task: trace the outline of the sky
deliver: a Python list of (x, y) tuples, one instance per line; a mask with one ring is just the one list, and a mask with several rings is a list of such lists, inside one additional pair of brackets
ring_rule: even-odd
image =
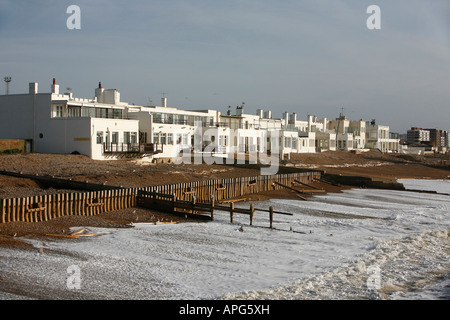
[[(169, 106), (187, 110), (214, 109), (225, 113), (231, 105), (232, 110), (244, 103), (246, 113), (255, 114), (257, 109), (272, 110), (273, 117), (281, 117), (283, 112), (296, 113), (299, 120), (306, 120), (308, 114), (334, 119), (342, 112), (348, 119), (369, 121), (375, 118), (377, 123), (390, 126), (392, 132), (404, 133), (412, 126), (450, 130), (450, 0), (278, 0), (132, 0), (128, 1), (56, 0), (0, 0), (0, 77), (11, 76), (10, 94), (28, 92), (28, 82), (39, 82), (39, 92), (49, 92), (53, 77), (63, 91), (70, 87), (75, 97), (92, 98), (99, 81), (106, 88), (119, 90), (122, 101), (142, 105), (159, 105), (164, 92)], [(373, 15), (366, 10), (371, 5), (379, 5), (381, 29), (369, 29), (366, 22)], [(68, 29), (67, 24), (73, 14), (66, 9), (72, 4), (80, 8), (80, 29)], [(5, 83), (0, 81), (0, 93), (5, 94)]]

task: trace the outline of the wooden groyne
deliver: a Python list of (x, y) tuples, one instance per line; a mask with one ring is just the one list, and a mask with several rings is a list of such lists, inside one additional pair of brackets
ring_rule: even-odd
[(4, 171), (0, 171), (0, 174), (3, 175), (10, 176), (18, 178), (28, 179), (36, 181), (40, 185), (46, 187), (52, 187), (58, 189), (80, 190), (85, 191), (113, 190), (123, 189), (119, 186), (110, 186), (108, 185), (91, 183), (87, 181), (84, 182), (80, 181), (76, 181), (69, 179), (64, 179), (46, 175), (28, 174), (17, 172)]
[[(4, 223), (20, 221), (25, 222), (34, 222), (45, 221), (64, 216), (70, 216), (74, 215), (85, 216), (97, 215), (106, 212), (124, 209), (137, 206), (137, 199), (140, 191), (145, 192), (157, 193), (161, 197), (169, 195), (181, 202), (182, 201), (192, 202), (193, 198), (198, 206), (204, 203), (209, 204), (212, 197), (217, 205), (221, 202), (242, 197), (246, 195), (272, 190), (278, 190), (284, 187), (280, 185), (292, 185), (296, 180), (305, 183), (311, 183), (314, 178), (319, 178), (322, 173), (313, 171), (311, 172), (302, 172), (265, 176), (230, 178), (209, 180), (154, 186), (143, 188), (119, 188), (109, 189), (108, 186), (103, 186), (108, 190), (102, 190), (82, 192), (65, 193), (19, 198), (0, 199), (0, 222)], [(197, 207), (194, 211), (201, 211)], [(238, 208), (232, 212), (239, 212)], [(150, 209), (158, 210), (158, 207)]]
[(339, 174), (330, 174), (324, 173), (321, 179), (317, 179), (317, 180), (335, 185), (344, 185), (365, 188), (387, 189), (394, 190), (406, 190), (403, 184), (395, 182), (391, 182), (377, 181), (369, 177), (357, 176), (343, 176)]
[(229, 205), (224, 205), (216, 204), (214, 197), (212, 195), (209, 203), (197, 203), (194, 196), (191, 201), (177, 199), (175, 195), (164, 194), (139, 190), (137, 200), (137, 205), (144, 208), (155, 209), (159, 211), (193, 216), (191, 215), (199, 216), (205, 219), (214, 220), (214, 212), (217, 211), (229, 212), (230, 218), (230, 223), (233, 223), (235, 213), (244, 214), (249, 216), (249, 224), (253, 226), (253, 219), (256, 211), (267, 212), (269, 213), (270, 228), (273, 228), (273, 214), (294, 215), (291, 213), (275, 211), (271, 205), (268, 209), (255, 208), (253, 203), (250, 204), (248, 209), (244, 208), (236, 208), (234, 202), (230, 202)]
[(140, 188), (139, 190), (174, 195), (181, 200), (191, 200), (194, 195), (197, 202), (209, 202), (213, 194), (216, 202), (220, 202), (242, 197), (249, 194), (253, 194), (268, 191), (285, 189), (283, 185), (287, 186), (291, 186), (296, 183), (295, 180), (304, 182), (308, 184), (313, 182), (315, 178), (320, 178), (322, 172), (314, 171), (309, 172), (302, 172), (264, 176), (245, 177), (216, 179), (212, 180), (205, 180), (192, 182)]
[(124, 209), (135, 206), (137, 189), (119, 189), (115, 190), (104, 190), (91, 192), (55, 194), (20, 198), (0, 199), (0, 222), (3, 223), (20, 221), (21, 222), (36, 222), (45, 221), (64, 216), (71, 216), (75, 215), (82, 216), (91, 216), (100, 214), (106, 212)]

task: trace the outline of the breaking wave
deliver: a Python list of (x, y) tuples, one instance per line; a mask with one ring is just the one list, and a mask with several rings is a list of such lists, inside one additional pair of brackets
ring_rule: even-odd
[(366, 254), (350, 263), (346, 263), (337, 268), (324, 272), (312, 275), (285, 285), (267, 290), (232, 293), (225, 295), (222, 299), (271, 299), (275, 300), (310, 299), (408, 299), (413, 298), (428, 299), (450, 299), (450, 262), (448, 258), (450, 253), (449, 230), (441, 230), (439, 231), (428, 231), (398, 239), (377, 241), (375, 247)]

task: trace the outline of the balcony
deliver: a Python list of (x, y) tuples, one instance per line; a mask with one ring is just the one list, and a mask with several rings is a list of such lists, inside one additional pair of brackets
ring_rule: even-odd
[(147, 143), (143, 144), (133, 143), (103, 143), (103, 150), (104, 154), (115, 155), (141, 155), (139, 156), (145, 155), (149, 155), (161, 153), (163, 152), (163, 145), (161, 144)]
[(202, 126), (205, 127), (213, 127), (224, 128), (228, 128), (228, 123), (224, 122), (202, 122)]

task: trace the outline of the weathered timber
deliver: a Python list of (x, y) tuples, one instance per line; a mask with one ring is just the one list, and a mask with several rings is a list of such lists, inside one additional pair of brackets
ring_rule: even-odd
[(307, 184), (296, 179), (294, 179), (294, 182), (298, 183), (302, 185), (307, 186), (313, 189), (318, 190), (324, 190), (320, 188), (318, 188), (318, 187)]
[[(302, 193), (302, 192), (296, 189), (286, 185), (280, 183), (275, 181), (274, 183), (283, 187), (291, 190), (298, 193)], [(302, 197), (303, 200), (305, 200), (307, 199)]]

